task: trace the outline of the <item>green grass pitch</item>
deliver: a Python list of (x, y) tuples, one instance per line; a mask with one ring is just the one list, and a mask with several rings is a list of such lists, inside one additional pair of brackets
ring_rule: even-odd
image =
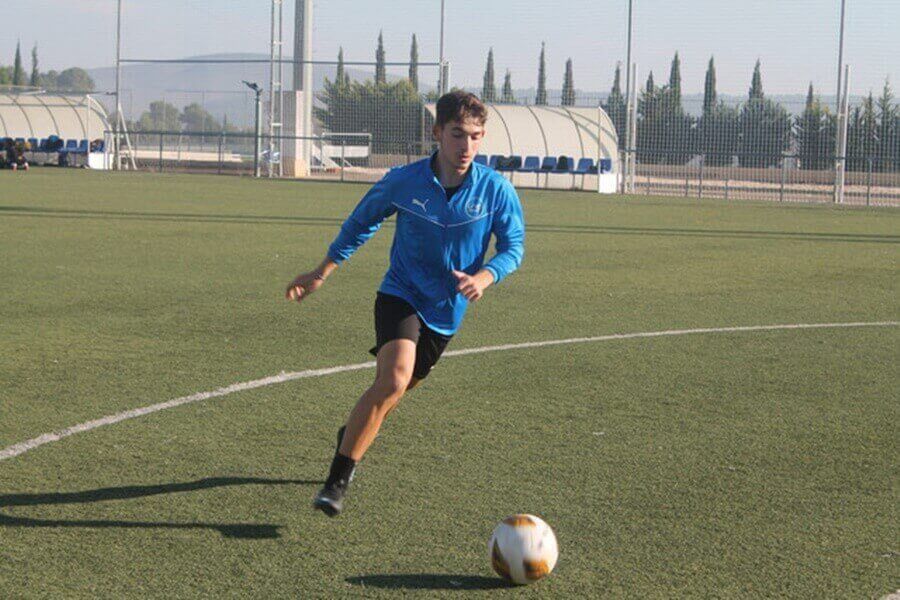
[[(722, 333), (608, 341), (446, 358), (392, 415), (361, 466), (344, 515), (331, 521), (309, 507), (331, 456), (335, 431), (373, 375), (370, 369), (299, 380), (198, 402), (68, 437), (0, 462), (0, 598), (276, 597), (319, 598), (365, 597), (878, 598), (900, 588), (898, 494), (898, 369), (900, 328), (879, 327)], [(301, 307), (283, 301), (284, 286), (297, 272), (313, 267), (366, 186), (199, 176), (95, 173), (36, 169), (28, 173), (0, 173), (0, 448), (107, 415), (278, 373), (364, 362), (373, 340), (372, 305), (394, 231), (391, 222)], [(474, 305), (450, 349), (648, 331), (780, 324), (897, 321), (900, 215), (897, 211), (522, 191), (528, 226), (524, 267)], [(554, 527), (560, 543), (560, 561), (551, 577), (527, 588), (506, 587), (491, 573), (486, 545), (495, 523), (514, 511), (536, 513)]]

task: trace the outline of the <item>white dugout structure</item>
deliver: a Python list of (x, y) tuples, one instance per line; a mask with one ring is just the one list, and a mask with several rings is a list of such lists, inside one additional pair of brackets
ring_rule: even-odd
[[(610, 173), (584, 175), (585, 180), (578, 187), (612, 193), (616, 191), (620, 170), (617, 132), (610, 118), (602, 108), (557, 106), (527, 106), (487, 103), (488, 113), (487, 132), (479, 153), (486, 156), (535, 156), (541, 158), (567, 156), (577, 164), (580, 158), (591, 158), (596, 164), (605, 159), (612, 165)], [(573, 173), (530, 173), (513, 171), (509, 173), (515, 184), (567, 189), (573, 187)], [(432, 126), (436, 117), (436, 103), (425, 104), (425, 122), (422, 134), (430, 139)]]
[(32, 139), (42, 139), (54, 135), (64, 139), (91, 140), (104, 138), (104, 133), (110, 129), (110, 123), (106, 111), (102, 105), (87, 94), (66, 94), (34, 92), (30, 93), (0, 93), (0, 137)]

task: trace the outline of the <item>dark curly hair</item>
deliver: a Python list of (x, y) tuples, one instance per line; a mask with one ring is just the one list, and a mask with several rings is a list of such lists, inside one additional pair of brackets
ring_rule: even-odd
[(488, 115), (486, 106), (476, 95), (460, 90), (454, 90), (440, 97), (436, 106), (436, 116), (435, 125), (442, 126), (451, 121), (462, 121), (468, 118), (473, 118), (482, 125), (486, 122)]

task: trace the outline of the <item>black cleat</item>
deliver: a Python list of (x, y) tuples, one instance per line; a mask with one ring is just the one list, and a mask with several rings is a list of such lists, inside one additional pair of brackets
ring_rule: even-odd
[(314, 498), (313, 507), (322, 511), (330, 517), (336, 516), (342, 512), (344, 498), (347, 494), (348, 487), (353, 478), (356, 466), (356, 462), (345, 456), (341, 455), (339, 451), (345, 431), (345, 427), (341, 427), (338, 432), (337, 439), (337, 445), (329, 474), (324, 486)]
[(343, 501), (347, 487), (346, 483), (340, 482), (333, 484), (326, 484), (319, 492), (316, 496), (313, 503), (314, 508), (322, 511), (330, 517), (336, 516), (342, 512), (343, 506)]

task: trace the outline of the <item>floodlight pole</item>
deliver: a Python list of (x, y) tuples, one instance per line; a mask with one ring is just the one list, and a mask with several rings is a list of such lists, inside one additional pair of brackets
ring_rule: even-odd
[(633, 192), (633, 189), (629, 190), (629, 186), (633, 186), (633, 178), (630, 173), (633, 163), (630, 153), (633, 149), (634, 139), (632, 132), (632, 120), (636, 117), (632, 110), (632, 74), (633, 68), (632, 61), (633, 5), (633, 0), (629, 0), (628, 9), (627, 40), (626, 63), (626, 122), (625, 141), (625, 171), (623, 174), (623, 183), (622, 188), (625, 193)]
[(628, 11), (627, 40), (626, 67), (626, 93), (630, 89), (631, 73), (632, 36), (633, 28), (632, 14), (633, 0), (629, 0)]
[(836, 138), (837, 142), (835, 170), (834, 202), (840, 204), (844, 203), (844, 194), (846, 166), (847, 162), (846, 156), (849, 115), (849, 101), (850, 65), (845, 66), (845, 74), (843, 80), (843, 88), (841, 96), (839, 100), (839, 106), (837, 122), (838, 128)]
[(260, 167), (259, 162), (260, 154), (261, 132), (261, 88), (257, 88), (255, 91), (255, 140), (254, 163), (254, 178), (260, 178)]
[(122, 10), (122, 0), (117, 0), (117, 22), (116, 45), (116, 66), (115, 89), (115, 119), (113, 125), (113, 133), (114, 167), (116, 170), (120, 169), (119, 132), (119, 124), (121, 117), (120, 112), (121, 108), (120, 95), (121, 61), (121, 32)]
[(259, 163), (261, 135), (261, 97), (262, 89), (258, 84), (249, 82), (245, 80), (242, 82), (255, 93), (255, 129), (254, 152), (254, 178), (260, 178), (260, 167)]
[(446, 94), (447, 78), (444, 69), (444, 36), (445, 14), (445, 0), (441, 0), (440, 36), (439, 49), (439, 70), (438, 95)]
[(839, 113), (841, 108), (842, 81), (843, 61), (844, 36), (845, 24), (845, 14), (846, 0), (841, 0), (841, 11), (839, 35), (838, 61), (837, 68), (837, 89), (835, 103), (836, 101), (836, 113)]

